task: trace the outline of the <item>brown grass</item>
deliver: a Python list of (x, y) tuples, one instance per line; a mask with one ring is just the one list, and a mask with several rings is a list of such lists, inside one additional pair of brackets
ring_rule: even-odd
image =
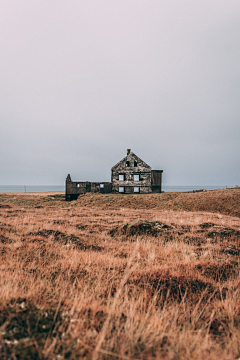
[(162, 359), (170, 360), (201, 359), (240, 359), (240, 305), (239, 301), (240, 207), (239, 190), (219, 190), (203, 193), (171, 193), (131, 196), (88, 194), (71, 203), (65, 203), (63, 194), (0, 194), (0, 287), (1, 291), (0, 306), (0, 358), (5, 359)]

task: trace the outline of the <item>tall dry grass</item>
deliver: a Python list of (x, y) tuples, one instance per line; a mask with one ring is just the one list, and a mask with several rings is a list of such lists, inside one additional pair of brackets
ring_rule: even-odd
[(28, 201), (23, 197), (16, 195), (14, 200), (4, 195), (0, 209), (0, 287), (1, 291), (0, 308), (0, 354), (3, 359), (137, 359), (236, 359), (240, 357), (240, 315), (239, 288), (240, 218), (219, 213), (161, 210), (152, 208), (144, 209), (130, 209), (126, 207), (117, 209), (105, 209), (95, 206), (81, 206), (80, 202), (66, 203), (59, 198), (28, 196)]

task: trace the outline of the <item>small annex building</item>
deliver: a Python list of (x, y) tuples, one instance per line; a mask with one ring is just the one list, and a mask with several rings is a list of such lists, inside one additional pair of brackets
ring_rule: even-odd
[(162, 189), (162, 176), (163, 170), (152, 170), (152, 168), (129, 149), (128, 149), (125, 157), (111, 168), (111, 182), (96, 182), (98, 183), (72, 181), (69, 173), (66, 179), (66, 190), (65, 195), (66, 201), (69, 201), (77, 199), (79, 195), (90, 192), (130, 194), (149, 193), (161, 193)]

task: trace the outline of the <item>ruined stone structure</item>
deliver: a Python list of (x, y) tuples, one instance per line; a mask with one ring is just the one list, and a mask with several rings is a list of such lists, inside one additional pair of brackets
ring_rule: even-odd
[(96, 183), (86, 182), (72, 182), (70, 175), (67, 176), (66, 183), (66, 200), (68, 201), (76, 199), (80, 194), (84, 194), (88, 192), (111, 193), (111, 192), (116, 193), (128, 194), (135, 193), (161, 193), (162, 175), (163, 170), (152, 170), (150, 166), (143, 161), (128, 148), (127, 155), (122, 160), (112, 167), (111, 182), (101, 182)]
[(111, 179), (112, 183), (112, 192), (129, 193), (142, 193), (161, 192), (161, 184), (162, 170), (152, 170), (151, 167), (142, 160), (129, 149), (127, 151), (127, 156), (124, 158), (114, 166), (112, 168), (112, 175)]
[(69, 173), (66, 179), (65, 197), (66, 201), (76, 200), (77, 199), (79, 195), (89, 193), (87, 192), (111, 193), (112, 185), (110, 182), (104, 182), (100, 183), (100, 182), (96, 183), (88, 182), (72, 182), (71, 178)]

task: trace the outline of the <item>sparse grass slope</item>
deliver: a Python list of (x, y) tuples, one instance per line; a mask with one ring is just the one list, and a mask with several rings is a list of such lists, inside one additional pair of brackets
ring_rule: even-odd
[(78, 200), (68, 203), (64, 201), (65, 198), (64, 193), (57, 194), (51, 193), (50, 195), (42, 193), (35, 194), (29, 193), (18, 195), (12, 193), (11, 195), (7, 194), (0, 194), (0, 201), (21, 206), (40, 206), (81, 207), (87, 207), (103, 209), (139, 209), (170, 210), (211, 212), (240, 217), (240, 188), (228, 189), (199, 192), (188, 192), (182, 193), (178, 192), (155, 194), (134, 194), (130, 195), (114, 194), (96, 194), (90, 193), (79, 196)]

